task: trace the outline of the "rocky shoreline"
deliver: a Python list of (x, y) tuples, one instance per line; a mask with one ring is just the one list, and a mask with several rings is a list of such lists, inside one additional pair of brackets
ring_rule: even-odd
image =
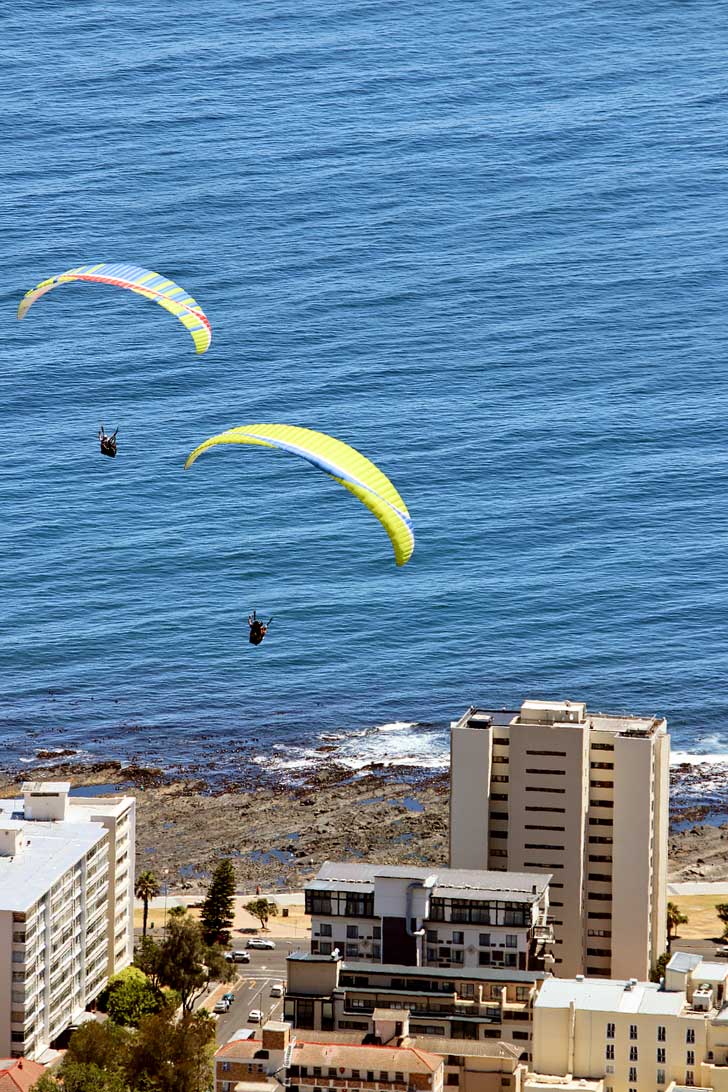
[[(322, 756), (322, 766), (299, 776), (295, 782), (254, 769), (239, 778), (221, 783), (198, 776), (187, 779), (140, 765), (72, 762), (73, 753), (38, 752), (39, 765), (0, 772), (0, 796), (14, 795), (23, 779), (65, 779), (75, 786), (91, 786), (91, 793), (128, 791), (137, 798), (137, 872), (149, 868), (161, 878), (166, 872), (170, 890), (200, 891), (218, 859), (226, 855), (234, 861), (239, 891), (254, 891), (258, 884), (266, 889), (299, 890), (326, 858), (372, 861), (391, 864), (442, 864), (448, 857), (449, 773), (413, 767), (373, 765), (355, 775), (332, 757)], [(705, 764), (675, 767), (671, 773), (670, 880), (728, 880), (728, 768)]]

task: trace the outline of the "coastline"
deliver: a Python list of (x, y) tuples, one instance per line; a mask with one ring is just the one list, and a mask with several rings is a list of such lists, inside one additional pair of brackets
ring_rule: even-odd
[[(373, 762), (353, 774), (350, 765), (338, 762), (334, 753), (321, 755), (318, 767), (291, 772), (251, 769), (241, 776), (222, 782), (195, 774), (187, 777), (146, 766), (73, 760), (73, 754), (40, 750), (34, 767), (0, 770), (0, 796), (12, 796), (25, 778), (71, 781), (73, 792), (85, 786), (94, 794), (128, 791), (137, 798), (137, 873), (150, 868), (161, 879), (167, 869), (169, 890), (193, 893), (202, 890), (217, 860), (228, 855), (235, 865), (238, 890), (254, 892), (257, 884), (269, 889), (300, 890), (326, 858), (372, 861), (390, 864), (442, 864), (448, 857), (449, 772), (445, 769)], [(684, 762), (671, 768), (671, 812), (668, 879), (672, 881), (701, 880), (728, 880), (728, 763)]]

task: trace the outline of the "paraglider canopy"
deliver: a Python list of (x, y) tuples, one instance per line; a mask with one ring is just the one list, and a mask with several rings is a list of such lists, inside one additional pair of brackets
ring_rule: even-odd
[(212, 335), (210, 322), (195, 300), (178, 284), (158, 273), (133, 265), (114, 263), (93, 263), (80, 266), (44, 280), (24, 296), (18, 308), (17, 318), (21, 321), (36, 300), (59, 285), (75, 281), (103, 283), (127, 289), (154, 301), (178, 318), (192, 336), (198, 354), (204, 353), (210, 346)]
[(379, 468), (354, 448), (329, 435), (306, 428), (282, 424), (261, 423), (232, 428), (205, 441), (193, 450), (185, 462), (185, 469), (189, 468), (204, 451), (215, 446), (226, 444), (255, 445), (283, 450), (299, 456), (331, 476), (361, 501), (383, 525), (393, 546), (397, 565), (404, 565), (412, 555), (415, 545), (413, 526), (407, 507), (391, 481)]

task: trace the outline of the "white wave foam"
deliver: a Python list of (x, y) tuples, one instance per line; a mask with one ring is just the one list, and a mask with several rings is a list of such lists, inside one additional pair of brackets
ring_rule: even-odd
[(375, 726), (374, 730), (382, 733), (400, 731), (406, 731), (417, 726), (417, 722), (401, 722), (397, 721), (395, 722), (388, 723), (381, 725)]
[(689, 764), (690, 765), (724, 765), (728, 764), (728, 752), (708, 753), (703, 754), (680, 751), (675, 751), (671, 753), (670, 764), (675, 765)]

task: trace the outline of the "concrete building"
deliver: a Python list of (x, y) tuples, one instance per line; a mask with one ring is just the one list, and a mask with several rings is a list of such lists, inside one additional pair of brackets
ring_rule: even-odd
[(519, 711), (496, 711), (470, 708), (451, 728), (450, 865), (459, 869), (497, 869), (551, 873), (550, 902), (555, 938), (555, 974), (649, 978), (649, 971), (666, 947), (666, 899), (669, 745), (665, 719), (588, 713), (584, 702), (525, 701)]
[(664, 985), (634, 980), (610, 981), (580, 977), (569, 980), (551, 979), (545, 982), (534, 1004), (533, 1043), (533, 1070), (538, 1073), (604, 1082), (604, 1092), (675, 1092), (683, 1088), (705, 1088), (720, 1092), (728, 1091), (728, 964), (702, 961), (699, 956), (676, 952), (668, 965)]
[(411, 1034), (441, 1038), (482, 1041), (502, 1040), (516, 1046), (524, 1060), (530, 1057), (531, 1023), (534, 1000), (547, 974), (542, 971), (495, 967), (461, 968), (422, 967), (343, 961), (337, 956), (294, 953), (287, 959), (287, 989), (284, 1004), (284, 1018), (300, 1030), (368, 1032), (373, 1014), (378, 1010), (402, 1010), (408, 1013)]
[(23, 784), (21, 800), (0, 800), (0, 1054), (34, 1059), (75, 1020), (102, 990), (109, 976), (129, 964), (133, 954), (133, 901), (135, 800), (129, 797), (69, 799), (70, 784), (61, 782)]
[(409, 966), (474, 968), (492, 966), (542, 970), (552, 961), (553, 930), (548, 920), (549, 876), (530, 874), (325, 862), (314, 881), (306, 885), (306, 911), (312, 918), (312, 953), (327, 955), (338, 949), (349, 964), (357, 960)]
[(378, 1045), (335, 1041), (319, 1042), (302, 1038), (284, 1022), (268, 1022), (262, 1029), (261, 1038), (234, 1038), (218, 1050), (215, 1056), (215, 1092), (233, 1092), (240, 1084), (250, 1092), (249, 1081), (270, 1091), (271, 1084), (285, 1085), (289, 1092), (304, 1092), (309, 1089), (319, 1092), (365, 1092), (443, 1092), (443, 1058), (418, 1048), (388, 1043)]

